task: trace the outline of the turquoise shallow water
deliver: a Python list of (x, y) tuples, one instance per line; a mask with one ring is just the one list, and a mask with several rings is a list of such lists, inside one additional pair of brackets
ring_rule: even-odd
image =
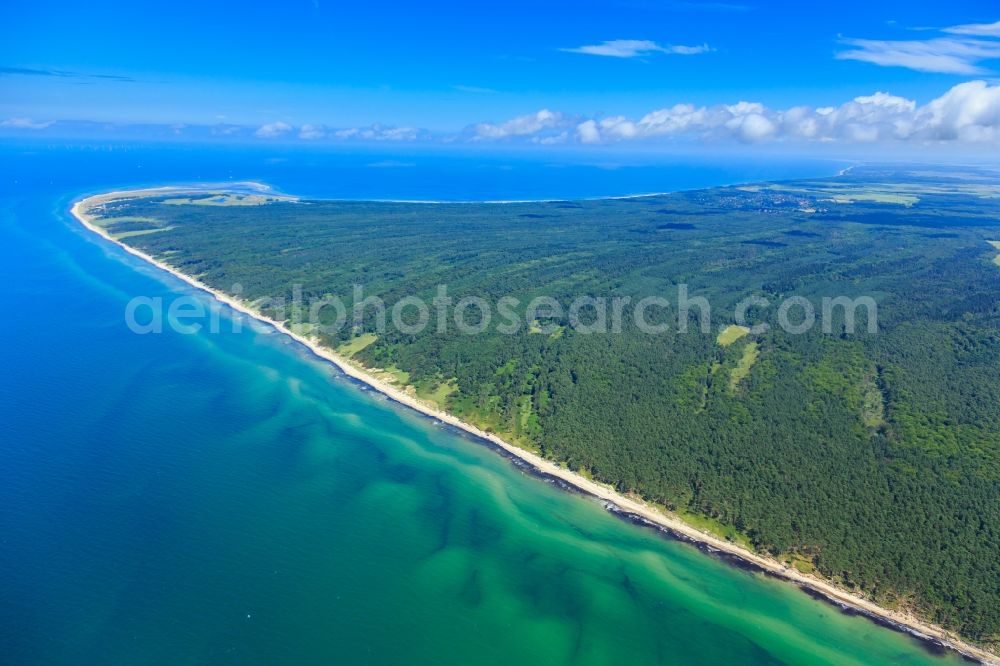
[(26, 154), (21, 146), (0, 153), (0, 260), (7, 313), (0, 337), (0, 650), (4, 664), (321, 664), (456, 663), (939, 664), (959, 662), (955, 655), (934, 656), (913, 639), (812, 599), (790, 585), (734, 568), (693, 548), (617, 519), (595, 502), (535, 479), (486, 447), (361, 388), (287, 339), (246, 322), (241, 332), (134, 336), (123, 324), (124, 305), (135, 294), (171, 299), (191, 292), (181, 283), (95, 239), (69, 219), (68, 204), (78, 193), (133, 183), (268, 176), (266, 165), (222, 159), (192, 172), (183, 156), (159, 152), (87, 154), (57, 148)]

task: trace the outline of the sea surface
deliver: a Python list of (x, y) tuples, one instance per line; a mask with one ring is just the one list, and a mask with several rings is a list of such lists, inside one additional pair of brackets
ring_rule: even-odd
[(511, 199), (622, 195), (741, 181), (832, 174), (843, 164), (807, 162), (715, 164), (693, 160), (584, 164), (570, 156), (544, 161), (525, 157), (236, 149), (183, 146), (8, 143), (0, 145), (0, 273), (5, 314), (0, 329), (0, 658), (3, 664), (760, 664), (958, 664), (955, 654), (935, 655), (915, 639), (813, 599), (790, 584), (753, 573), (610, 515), (599, 503), (531, 476), (486, 446), (364, 389), (289, 339), (242, 319), (239, 332), (133, 335), (124, 324), (124, 304), (137, 294), (170, 300), (195, 291), (95, 237), (69, 218), (68, 207), (81, 195), (127, 186), (255, 179), (292, 194), (341, 198), (408, 199)]

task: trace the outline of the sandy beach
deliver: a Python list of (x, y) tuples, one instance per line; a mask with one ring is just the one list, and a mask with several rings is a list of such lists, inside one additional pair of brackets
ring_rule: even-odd
[[(293, 332), (282, 323), (262, 315), (249, 305), (184, 274), (167, 264), (114, 238), (99, 225), (94, 224), (90, 209), (97, 205), (120, 199), (178, 193), (202, 192), (191, 188), (162, 187), (137, 190), (112, 192), (88, 197), (73, 203), (71, 214), (87, 229), (144, 261), (211, 295), (221, 303), (267, 324), (305, 346), (315, 355), (333, 364), (345, 374), (371, 387), (395, 401), (492, 444), (533, 468), (540, 474), (551, 477), (603, 501), (608, 509), (638, 522), (644, 522), (677, 536), (739, 559), (773, 575), (786, 579), (830, 601), (927, 640), (936, 641), (962, 654), (985, 663), (1000, 665), (1000, 657), (961, 640), (958, 636), (939, 627), (926, 623), (911, 615), (883, 608), (868, 600), (814, 576), (802, 573), (774, 559), (762, 556), (716, 536), (693, 527), (680, 519), (644, 502), (621, 494), (609, 487), (593, 481), (555, 463), (505, 441), (495, 434), (486, 432), (418, 399), (400, 387), (379, 379), (362, 366), (309, 338)], [(264, 186), (247, 183), (246, 186), (258, 189)]]

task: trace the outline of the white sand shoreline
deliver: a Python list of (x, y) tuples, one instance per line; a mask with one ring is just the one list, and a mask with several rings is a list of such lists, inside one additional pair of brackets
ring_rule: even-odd
[(86, 197), (75, 202), (69, 212), (87, 229), (144, 261), (211, 295), (220, 302), (272, 327), (308, 348), (313, 354), (333, 364), (346, 375), (367, 385), (395, 401), (492, 444), (543, 474), (557, 479), (582, 492), (604, 501), (616, 513), (634, 516), (681, 537), (738, 558), (773, 575), (783, 578), (822, 596), (833, 603), (850, 608), (926, 640), (935, 641), (961, 654), (987, 664), (1000, 665), (1000, 657), (965, 641), (953, 633), (908, 614), (884, 608), (856, 594), (839, 588), (827, 581), (800, 572), (772, 558), (762, 556), (714, 535), (700, 530), (642, 501), (622, 495), (610, 487), (595, 482), (538, 455), (507, 442), (495, 434), (486, 432), (420, 400), (398, 387), (380, 379), (364, 368), (314, 340), (296, 333), (284, 325), (254, 310), (250, 305), (217, 290), (153, 257), (114, 238), (104, 229), (93, 223), (88, 211), (94, 205), (119, 199), (203, 191), (199, 188), (167, 187), (120, 191)]

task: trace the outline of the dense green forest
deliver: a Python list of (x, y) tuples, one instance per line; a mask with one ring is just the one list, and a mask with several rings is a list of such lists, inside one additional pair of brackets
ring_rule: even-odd
[[(644, 332), (627, 316), (618, 332), (586, 334), (573, 328), (565, 313), (533, 320), (510, 335), (492, 326), (477, 336), (430, 326), (422, 333), (380, 330), (372, 307), (359, 329), (349, 325), (321, 336), (327, 344), (414, 387), (418, 395), (623, 491), (637, 493), (723, 534), (863, 592), (883, 604), (911, 609), (976, 641), (1000, 643), (1000, 269), (991, 240), (1000, 240), (1000, 174), (988, 171), (865, 167), (836, 178), (719, 188), (630, 199), (516, 204), (423, 204), (309, 201), (253, 201), (146, 198), (108, 204), (102, 222), (112, 234), (209, 284), (247, 299), (292, 298), (298, 284), (305, 300), (335, 294), (351, 307), (354, 284), (391, 305), (412, 294), (432, 301), (438, 285), (447, 284), (450, 297), (518, 298), (520, 311), (536, 295), (567, 303), (579, 296), (677, 299), (679, 285), (711, 303), (711, 335), (700, 331), (700, 308), (690, 310), (687, 331)], [(878, 304), (876, 332), (862, 319), (852, 334), (841, 310), (826, 333), (818, 325), (799, 335), (777, 325), (776, 305), (793, 294), (810, 300), (820, 315), (822, 297), (873, 297)], [(751, 294), (773, 303), (750, 310), (755, 323), (770, 323), (769, 330), (734, 339), (716, 337), (732, 321), (735, 304)], [(656, 309), (657, 322), (675, 321), (677, 307)]]

